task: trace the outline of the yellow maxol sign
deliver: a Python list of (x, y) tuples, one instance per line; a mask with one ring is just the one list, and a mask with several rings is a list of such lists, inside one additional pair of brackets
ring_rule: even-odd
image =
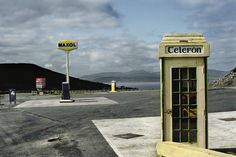
[(73, 40), (60, 40), (62, 41), (58, 41), (57, 46), (58, 49), (66, 51), (71, 51), (78, 48), (78, 42)]

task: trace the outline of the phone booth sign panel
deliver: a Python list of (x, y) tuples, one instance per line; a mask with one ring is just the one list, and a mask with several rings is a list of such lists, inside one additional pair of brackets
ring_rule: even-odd
[(161, 104), (162, 126), (162, 141), (184, 142), (192, 144), (203, 148), (207, 148), (207, 102), (207, 57), (209, 57), (209, 45), (201, 33), (197, 33), (195, 34), (169, 34), (164, 36), (159, 47), (159, 54), (161, 70)]

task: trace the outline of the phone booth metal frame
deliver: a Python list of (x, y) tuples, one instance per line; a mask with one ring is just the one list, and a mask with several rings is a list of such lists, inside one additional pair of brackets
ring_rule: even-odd
[(159, 52), (161, 80), (160, 81), (161, 87), (160, 91), (162, 126), (162, 141), (168, 141), (188, 143), (204, 148), (208, 148), (208, 135), (207, 100), (207, 57), (209, 57), (210, 50), (209, 45), (201, 33), (194, 33), (190, 34), (168, 34), (163, 37), (159, 47)]

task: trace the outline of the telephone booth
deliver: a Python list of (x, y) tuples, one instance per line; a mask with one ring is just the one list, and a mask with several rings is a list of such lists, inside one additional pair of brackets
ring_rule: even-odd
[(209, 45), (202, 34), (198, 33), (192, 34), (168, 34), (163, 37), (159, 47), (159, 53), (161, 77), (161, 91), (160, 89), (161, 97), (161, 105), (162, 127), (162, 140), (167, 141), (180, 142), (192, 144), (206, 149), (208, 144), (207, 138), (208, 134), (207, 132), (208, 128), (207, 115), (207, 57), (209, 57)]

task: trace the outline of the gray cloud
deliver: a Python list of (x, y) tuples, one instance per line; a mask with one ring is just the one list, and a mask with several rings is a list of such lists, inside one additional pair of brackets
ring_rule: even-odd
[(236, 9), (235, 11), (236, 5), (236, 0), (223, 0), (225, 1), (219, 0), (197, 0), (199, 1), (191, 0), (176, 0), (179, 5), (183, 9), (188, 9), (192, 10), (193, 14), (189, 16), (188, 21), (190, 25), (190, 29), (197, 31), (203, 32), (211, 45), (211, 56), (209, 59), (209, 67), (212, 68), (224, 70), (230, 70), (236, 66), (236, 44), (235, 46), (236, 38)]
[(156, 56), (156, 45), (151, 43), (146, 43), (138, 40), (130, 35), (125, 34), (115, 35), (115, 32), (120, 30), (120, 15), (113, 7), (110, 0), (49, 0), (34, 1), (30, 0), (16, 0), (6, 1), (0, 0), (0, 48), (1, 58), (0, 62), (20, 62), (33, 63), (56, 71), (65, 73), (65, 53), (56, 49), (56, 44), (58, 40), (67, 39), (79, 40), (79, 50), (72, 51), (70, 56), (71, 66), (71, 73), (75, 76), (88, 74), (105, 71), (125, 71), (142, 69), (146, 70), (157, 71), (158, 67)]
[(62, 58), (65, 55), (61, 52), (60, 54), (56, 49), (56, 41), (63, 39), (73, 39), (78, 40), (80, 36), (90, 32), (94, 32), (94, 30), (106, 28), (109, 29), (117, 28), (119, 25), (119, 14), (113, 9), (109, 0), (101, 0), (97, 1), (93, 0), (72, 0), (68, 1), (64, 0), (43, 0), (39, 1), (25, 0), (24, 1), (18, 0), (4, 1), (0, 0), (0, 36), (1, 34), (0, 43), (1, 62), (23, 62), (34, 63), (42, 66), (52, 64), (56, 65), (51, 67), (59, 71), (61, 70)]
[[(74, 76), (88, 74), (105, 71), (122, 71), (137, 70), (141, 69), (145, 70), (156, 71), (160, 69), (156, 57), (156, 44), (138, 40), (130, 34), (122, 34), (123, 30), (120, 18), (120, 14), (114, 9), (110, 0), (42, 0), (38, 1), (26, 0), (12, 0), (6, 1), (0, 0), (0, 45), (1, 63), (6, 62), (21, 62), (34, 63), (41, 66), (50, 65), (45, 67), (61, 72), (65, 72), (65, 53), (56, 49), (56, 44), (58, 40), (65, 39), (73, 39), (79, 41), (79, 49), (71, 53), (71, 71)], [(209, 61), (210, 68), (229, 70), (235, 66), (236, 58), (235, 46), (236, 38), (236, 9), (235, 11), (236, 4), (235, 0), (169, 0), (168, 2), (178, 8), (185, 9), (192, 13), (187, 20), (191, 30), (204, 33), (207, 39), (211, 44), (212, 52)]]
[(119, 17), (118, 12), (115, 12), (108, 0), (100, 0), (96, 1), (92, 0), (72, 0), (68, 1), (64, 0), (49, 0), (51, 1), (46, 0), (36, 1), (28, 0), (20, 1), (22, 0), (5, 1), (1, 0), (0, 12), (1, 22), (1, 26), (13, 27), (14, 28), (18, 27), (24, 29), (38, 26), (42, 29), (46, 29), (49, 27), (54, 27), (56, 28), (61, 27), (65, 28), (72, 27), (106, 27), (115, 26), (118, 24), (115, 19)]
[[(87, 43), (83, 45), (80, 45), (80, 49), (70, 53), (71, 55), (71, 72), (76, 75), (84, 75), (92, 73), (103, 72), (122, 71), (139, 70), (141, 69), (151, 71), (158, 71), (159, 67), (156, 56), (156, 43), (151, 44), (149, 43), (145, 43), (142, 41), (138, 41), (135, 39), (127, 37), (129, 36), (122, 37), (120, 36), (112, 39), (110, 38), (89, 38), (81, 40), (81, 43)], [(53, 62), (59, 65), (64, 65), (65, 61), (65, 56), (61, 56), (60, 59), (50, 58), (50, 60), (54, 60)], [(66, 69), (62, 66), (61, 66), (62, 70)], [(89, 47), (93, 44), (94, 46)]]

